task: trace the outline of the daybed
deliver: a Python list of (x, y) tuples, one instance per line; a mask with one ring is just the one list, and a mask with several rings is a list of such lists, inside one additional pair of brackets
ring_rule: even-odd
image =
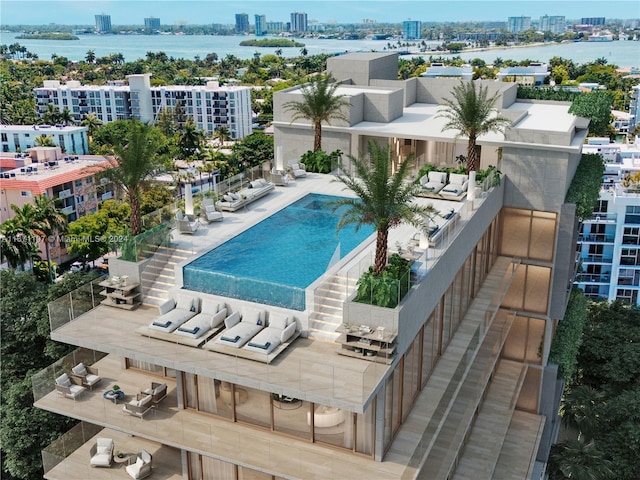
[(153, 401), (153, 395), (144, 393), (140, 393), (136, 395), (136, 399), (131, 401), (123, 406), (123, 412), (136, 416), (143, 419), (145, 414), (149, 412), (154, 405), (152, 399)]
[(266, 320), (266, 311), (247, 313), (243, 315), (236, 311), (224, 320), (225, 328), (214, 341), (225, 346), (230, 346), (238, 349), (244, 345), (261, 330), (265, 328)]
[(146, 389), (140, 393), (144, 395), (152, 395), (152, 403), (157, 404), (163, 399), (167, 396), (167, 383), (162, 383), (152, 382), (151, 388)]
[(307, 173), (305, 164), (293, 161), (289, 161), (289, 167), (294, 178), (306, 177)]
[(227, 316), (227, 309), (224, 305), (209, 299), (202, 300), (202, 311), (186, 322), (178, 327), (173, 333), (195, 339), (201, 337), (222, 324)]
[(222, 199), (215, 203), (219, 210), (230, 211), (235, 211), (264, 196), (275, 189), (275, 185), (261, 178), (250, 182), (247, 187), (237, 192), (231, 192), (224, 195)]
[(90, 366), (85, 366), (82, 362), (72, 368), (72, 372), (71, 377), (74, 377), (79, 380), (81, 385), (86, 387), (92, 390), (93, 387), (101, 381), (101, 377), (98, 374), (98, 368)]
[(282, 344), (289, 342), (296, 333), (297, 325), (294, 319), (290, 320), (288, 316), (269, 315), (269, 325), (249, 340), (245, 345), (243, 349), (267, 355), (273, 352), (276, 348)]
[(429, 171), (427, 175), (422, 176), (420, 179), (420, 187), (423, 192), (428, 193), (432, 193), (434, 194), (438, 193), (445, 187), (446, 183), (447, 176), (446, 172)]
[(148, 477), (152, 472), (152, 456), (145, 450), (143, 450), (137, 455), (135, 463), (131, 464), (126, 467), (126, 471), (130, 477), (136, 480), (142, 479)]
[(159, 307), (161, 316), (152, 322), (148, 328), (169, 333), (175, 330), (198, 313), (200, 300), (196, 297), (192, 297), (185, 294), (178, 294), (176, 300), (170, 299)]
[(90, 450), (90, 463), (91, 467), (110, 467), (113, 459), (114, 443), (112, 439), (108, 438), (102, 438), (98, 437)]
[(75, 378), (71, 377), (65, 373), (64, 373), (55, 379), (55, 389), (59, 395), (74, 399), (74, 400), (82, 394), (85, 390), (87, 389), (78, 383), (82, 383)]
[(223, 221), (223, 213), (217, 210), (213, 200), (211, 199), (204, 199), (201, 204), (201, 217), (208, 223), (219, 221)]
[(449, 176), (449, 183), (441, 190), (440, 194), (443, 196), (461, 197), (467, 190), (468, 186), (468, 175), (451, 173)]

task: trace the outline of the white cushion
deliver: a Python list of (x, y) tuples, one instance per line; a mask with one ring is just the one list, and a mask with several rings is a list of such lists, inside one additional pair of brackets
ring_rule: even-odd
[(245, 322), (251, 323), (256, 325), (260, 325), (265, 326), (265, 320), (266, 316), (265, 311), (260, 311), (258, 312), (251, 312), (243, 316), (242, 321)]
[(468, 180), (468, 176), (463, 174), (458, 174), (452, 173), (451, 175), (450, 173), (449, 183), (455, 185), (462, 185)]
[(190, 311), (193, 306), (193, 302), (194, 298), (187, 295), (182, 294), (178, 294), (177, 296), (176, 303), (176, 308), (179, 309), (186, 310)]
[(229, 194), (233, 200), (239, 200), (240, 198), (240, 196), (236, 193), (232, 192)]
[(139, 467), (140, 467), (144, 466), (144, 462), (142, 458), (138, 456), (135, 465)]
[(152, 401), (152, 395), (147, 395), (147, 396), (140, 400), (138, 406), (140, 406), (141, 407), (146, 405)]
[(234, 326), (240, 322), (241, 318), (239, 312), (235, 311), (237, 312), (234, 312), (226, 318), (224, 322), (226, 328), (230, 328)]
[(107, 447), (111, 448), (113, 444), (113, 440), (109, 438), (97, 438), (96, 442), (98, 447)]
[(291, 163), (290, 166), (293, 170), (298, 170), (299, 168), (299, 164), (297, 163)]
[(100, 446), (98, 446), (97, 449), (97, 454), (109, 454), (110, 452), (110, 447)]
[(211, 314), (215, 314), (218, 310), (220, 305), (218, 301), (210, 298), (203, 298), (202, 300), (201, 307), (201, 311), (204, 313)]
[(72, 372), (77, 375), (80, 376), (86, 376), (87, 372), (86, 368), (83, 363), (79, 363), (79, 364), (72, 368)]
[(292, 337), (296, 330), (296, 323), (294, 322), (289, 325), (282, 331), (280, 339), (282, 343), (286, 342)]
[(269, 319), (269, 326), (274, 328), (278, 328), (282, 330), (283, 330), (287, 327), (288, 321), (288, 316), (277, 316), (271, 315)]
[(446, 183), (447, 174), (444, 172), (438, 172), (432, 171), (428, 173), (428, 176), (429, 182), (444, 183), (442, 184)]
[(70, 387), (71, 385), (70, 379), (66, 373), (64, 373), (56, 379), (56, 384), (63, 387)]
[(226, 308), (222, 308), (221, 310), (214, 315), (213, 316), (211, 320), (211, 326), (212, 328), (218, 325), (226, 318), (227, 314), (227, 310)]
[(232, 196), (227, 194), (223, 195), (223, 200), (227, 202), (232, 203), (234, 200)]

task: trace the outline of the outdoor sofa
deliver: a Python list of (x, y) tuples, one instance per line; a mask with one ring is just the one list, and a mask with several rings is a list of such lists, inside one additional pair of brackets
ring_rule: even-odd
[(275, 189), (275, 185), (262, 178), (249, 182), (248, 186), (237, 192), (230, 192), (222, 196), (222, 199), (216, 202), (216, 206), (218, 210), (231, 211), (235, 211), (245, 207), (252, 202), (257, 200), (263, 197)]

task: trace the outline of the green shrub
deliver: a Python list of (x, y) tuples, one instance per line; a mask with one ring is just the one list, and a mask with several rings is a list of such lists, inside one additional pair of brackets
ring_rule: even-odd
[(559, 365), (558, 376), (563, 379), (568, 383), (574, 378), (576, 371), (578, 351), (582, 342), (582, 338), (583, 330), (587, 314), (587, 300), (582, 291), (573, 287), (564, 317), (559, 323), (554, 337), (552, 341), (548, 362)]
[(579, 165), (567, 193), (565, 201), (576, 205), (576, 216), (582, 220), (590, 218), (598, 201), (600, 193), (602, 178), (605, 168), (602, 156), (598, 154), (583, 154)]
[(395, 308), (403, 297), (407, 294), (410, 284), (410, 269), (411, 263), (394, 252), (389, 259), (389, 263), (385, 269), (377, 276), (373, 274), (373, 267), (363, 274), (357, 282), (357, 294), (354, 301), (361, 303), (365, 303), (388, 308)]

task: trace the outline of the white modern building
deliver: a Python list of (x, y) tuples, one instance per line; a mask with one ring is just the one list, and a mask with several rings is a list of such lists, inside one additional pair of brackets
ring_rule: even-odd
[(539, 29), (543, 32), (550, 32), (554, 34), (563, 34), (566, 30), (566, 20), (565, 16), (553, 16), (545, 15), (540, 17), (539, 24)]
[(266, 35), (267, 31), (267, 26), (266, 15), (262, 14), (257, 14), (254, 16), (255, 20), (255, 35), (258, 36), (262, 36)]
[(88, 154), (89, 152), (87, 132), (89, 128), (80, 126), (48, 125), (0, 125), (0, 148), (2, 152), (25, 152), (30, 149), (37, 146), (36, 138), (41, 137), (50, 137), (54, 144), (59, 147), (65, 152), (72, 154)]
[(473, 76), (473, 68), (471, 65), (467, 64), (460, 67), (447, 66), (442, 63), (432, 63), (422, 75), (421, 73), (421, 77), (434, 78), (440, 78), (451, 77), (460, 78), (463, 80), (472, 80)]
[(303, 12), (292, 12), (290, 15), (290, 32), (306, 32), (308, 29), (308, 24), (307, 13)]
[(518, 17), (508, 17), (508, 24), (507, 28), (510, 33), (517, 33), (531, 29), (531, 17), (520, 16)]
[(599, 202), (593, 217), (583, 221), (578, 241), (578, 251), (581, 264), (580, 273), (576, 280), (576, 285), (584, 291), (586, 296), (594, 299), (621, 300), (635, 304), (640, 304), (638, 292), (640, 291), (640, 141), (633, 144), (593, 144), (585, 146), (584, 153), (599, 153), (603, 155), (606, 165)]
[(103, 13), (102, 14), (95, 15), (95, 28), (98, 33), (107, 33), (111, 32), (112, 27), (111, 22), (111, 16)]
[(422, 21), (416, 21), (408, 20), (403, 22), (403, 40), (414, 40), (422, 38), (421, 32), (422, 26)]
[(500, 81), (514, 82), (524, 86), (535, 86), (542, 85), (545, 81), (546, 78), (550, 76), (550, 72), (546, 63), (532, 62), (527, 66), (502, 67), (497, 74), (497, 79)]
[(216, 82), (209, 82), (205, 85), (198, 86), (186, 85), (175, 85), (152, 87), (150, 83), (150, 74), (127, 75), (128, 86), (121, 82), (103, 86), (83, 85), (77, 81), (69, 81), (64, 84), (56, 80), (45, 80), (43, 86), (34, 89), (38, 114), (42, 117), (51, 103), (61, 111), (67, 108), (78, 122), (92, 112), (104, 123), (132, 118), (147, 122), (155, 122), (157, 116), (163, 109), (174, 108), (179, 105), (184, 109), (185, 115), (191, 117), (199, 129), (212, 133), (223, 126), (229, 130), (233, 139), (240, 139), (252, 133), (251, 124), (251, 96), (249, 87), (235, 86), (221, 86)]
[[(263, 198), (254, 208), (227, 214), (220, 226), (175, 239), (189, 248), (175, 248), (139, 265), (117, 259), (108, 263), (112, 275), (128, 275), (129, 291), (139, 288), (148, 266), (168, 266), (155, 275), (171, 285), (166, 298), (178, 298), (175, 314), (201, 303), (205, 316), (212, 316), (219, 306), (243, 313), (243, 325), (265, 326), (263, 311), (271, 329), (285, 316), (302, 335), (271, 361), (263, 352), (248, 356), (241, 346), (222, 351), (209, 348), (217, 339), (178, 341), (178, 334), (149, 335), (150, 324), (165, 328), (158, 309), (147, 301), (151, 289), (142, 284), (143, 305), (134, 312), (99, 302), (114, 286), (99, 287), (94, 305), (85, 288), (78, 314), (74, 294), (50, 305), (52, 339), (82, 348), (39, 374), (34, 381), (35, 406), (94, 425), (102, 438), (112, 438), (120, 451), (152, 453), (154, 474), (159, 478), (200, 480), (461, 479), (540, 479), (559, 424), (557, 413), (562, 384), (549, 357), (551, 341), (565, 311), (575, 263), (576, 207), (564, 201), (580, 159), (589, 121), (568, 113), (570, 103), (516, 100), (517, 84), (482, 82), (500, 97), (495, 108), (512, 123), (506, 131), (479, 137), (481, 169), (496, 165), (503, 174), (499, 185), (481, 186), (473, 181), (458, 199), (416, 197), (415, 201), (452, 214), (441, 235), (408, 247), (422, 229), (404, 225), (390, 231), (390, 244), (401, 243), (410, 254), (413, 267), (406, 296), (393, 308), (355, 302), (354, 281), (369, 268), (375, 254), (375, 234), (360, 244), (359, 251), (327, 269), (305, 291), (304, 311), (185, 288), (186, 264), (275, 212), (303, 198), (306, 192), (348, 196), (331, 175), (309, 174)], [(398, 54), (360, 53), (329, 58), (327, 68), (340, 83), (337, 92), (351, 100), (342, 110), (346, 118), (323, 128), (323, 150), (363, 155), (370, 141), (392, 148), (392, 166), (407, 161), (415, 175), (422, 166), (449, 167), (465, 145), (437, 114), (459, 79), (414, 78), (398, 81)], [(281, 160), (296, 160), (314, 144), (309, 121), (295, 120), (283, 105), (302, 97), (301, 85), (274, 94), (275, 143)], [(56, 461), (45, 467), (45, 479), (110, 478), (117, 468), (91, 468), (89, 451), (96, 440), (84, 432), (78, 448), (49, 450)], [(282, 269), (309, 265), (312, 256), (278, 248), (286, 227), (278, 227), (260, 255), (237, 254), (256, 270), (266, 258), (283, 252)], [(103, 383), (70, 399), (65, 384), (56, 387), (80, 360), (98, 368)], [(166, 385), (167, 396), (152, 408), (153, 383)], [(306, 214), (296, 210), (293, 226), (313, 223)], [(119, 402), (111, 387), (115, 381), (128, 397)], [(309, 210), (321, 209), (315, 200), (308, 203)], [(305, 231), (300, 238), (309, 244), (311, 235)], [(136, 394), (150, 389), (139, 401)]]
[(629, 110), (629, 115), (628, 132), (630, 133), (634, 132), (636, 128), (640, 125), (640, 83), (632, 88), (631, 92), (631, 96)]

